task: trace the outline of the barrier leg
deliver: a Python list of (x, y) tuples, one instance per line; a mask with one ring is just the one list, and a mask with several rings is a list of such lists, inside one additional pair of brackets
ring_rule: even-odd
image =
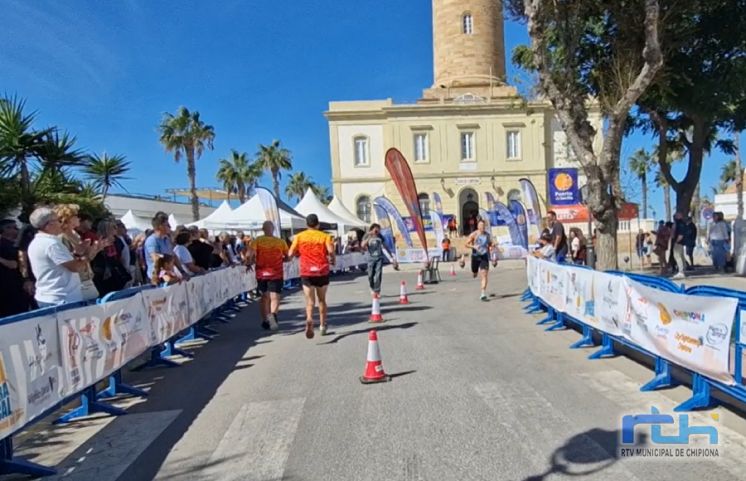
[(97, 394), (98, 399), (115, 397), (120, 394), (125, 394), (133, 396), (145, 397), (149, 396), (147, 392), (143, 390), (127, 384), (122, 381), (121, 369), (110, 375), (108, 380), (109, 382), (108, 387)]
[(96, 392), (95, 387), (91, 386), (81, 393), (81, 405), (54, 421), (55, 424), (67, 423), (88, 416), (95, 413), (105, 413), (114, 416), (125, 415), (126, 411), (122, 409), (96, 400)]
[(13, 457), (13, 448), (12, 437), (9, 436), (4, 439), (0, 440), (0, 474), (21, 474), (33, 477), (38, 477), (51, 476), (57, 474), (57, 470), (19, 458)]
[(522, 293), (521, 300), (523, 302), (530, 300), (532, 298), (532, 294), (530, 290), (528, 288)]
[(591, 347), (595, 346), (592, 334), (592, 330), (589, 326), (583, 325), (582, 330), (583, 335), (581, 339), (570, 345), (570, 349), (577, 349), (587, 347)]
[(203, 340), (210, 340), (213, 338), (200, 335), (194, 327), (190, 327), (186, 332), (186, 334), (175, 341), (176, 345), (188, 342), (202, 339)]
[(195, 329), (196, 335), (206, 340), (211, 340), (220, 333), (207, 325), (209, 321), (203, 320), (202, 322), (198, 322), (194, 327)]
[(556, 318), (555, 319), (556, 314), (554, 309), (550, 307), (549, 307), (547, 311), (547, 316), (546, 318), (542, 320), (537, 322), (537, 325), (542, 325), (550, 323), (555, 322)]
[(164, 350), (162, 345), (158, 345), (151, 348), (151, 357), (148, 361), (132, 370), (138, 371), (146, 368), (160, 366), (167, 367), (178, 367), (179, 364), (166, 358), (162, 356), (162, 351)]
[(675, 408), (674, 411), (679, 412), (690, 411), (708, 408), (715, 404), (715, 400), (712, 398), (711, 393), (710, 385), (703, 376), (697, 373), (694, 373), (692, 379), (692, 387), (693, 393), (692, 397)]
[(641, 387), (640, 390), (644, 392), (651, 391), (667, 387), (672, 387), (677, 384), (671, 374), (671, 364), (663, 358), (657, 357), (655, 367), (655, 377), (650, 381)]
[(523, 309), (529, 314), (531, 314), (540, 312), (544, 310), (540, 302), (537, 298), (534, 298), (532, 304), (528, 305)]
[(169, 340), (165, 344), (164, 348), (161, 352), (161, 357), (169, 357), (175, 355), (177, 355), (191, 359), (194, 355), (176, 347), (174, 341)]
[(602, 347), (596, 352), (588, 356), (588, 359), (592, 360), (601, 359), (607, 357), (612, 357), (616, 356), (613, 343), (613, 339), (609, 335), (604, 333), (602, 336)]
[(550, 332), (560, 330), (564, 330), (566, 327), (564, 315), (563, 313), (557, 313), (556, 323), (555, 324), (550, 326), (545, 329), (546, 332)]

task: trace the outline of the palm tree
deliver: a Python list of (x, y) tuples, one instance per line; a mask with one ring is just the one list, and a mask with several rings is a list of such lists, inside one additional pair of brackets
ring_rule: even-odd
[(643, 218), (648, 218), (648, 201), (647, 203), (648, 191), (647, 174), (650, 168), (652, 157), (645, 149), (638, 149), (629, 159), (629, 165), (630, 169), (636, 176), (640, 180), (641, 184), (643, 214)]
[(299, 202), (303, 197), (305, 193), (309, 188), (314, 189), (315, 185), (310, 177), (303, 172), (298, 172), (291, 175), (286, 186), (285, 192), (289, 199), (297, 198)]
[(190, 189), (193, 221), (199, 220), (199, 201), (196, 188), (196, 172), (195, 161), (203, 155), (205, 149), (212, 150), (215, 136), (214, 128), (201, 120), (199, 112), (191, 112), (185, 107), (180, 107), (176, 115), (165, 113), (159, 126), (160, 140), (166, 151), (173, 153), (175, 161), (179, 162), (182, 156), (186, 156), (187, 164), (187, 172), (190, 184)]
[(256, 161), (262, 170), (271, 173), (273, 181), (274, 194), (279, 198), (280, 196), (280, 188), (279, 181), (281, 177), (281, 170), (292, 170), (292, 157), (289, 150), (280, 146), (280, 140), (274, 140), (271, 145), (260, 145)]
[(88, 178), (96, 189), (102, 195), (102, 202), (105, 201), (108, 191), (115, 186), (123, 188), (121, 181), (127, 179), (125, 175), (130, 169), (130, 162), (122, 155), (117, 155), (111, 156), (105, 153), (100, 155), (94, 154), (87, 159), (84, 170)]
[(722, 165), (720, 179), (720, 184), (721, 192), (725, 191), (731, 182), (735, 183), (737, 197), (737, 201), (739, 208), (739, 218), (742, 218), (743, 212), (743, 182), (738, 179), (742, 179), (744, 172), (736, 159), (733, 159)]
[(262, 173), (261, 169), (257, 164), (249, 162), (247, 153), (240, 153), (232, 149), (230, 159), (221, 159), (219, 162), (219, 169), (216, 175), (217, 179), (222, 182), (224, 187), (228, 193), (229, 199), (231, 193), (236, 192), (241, 203), (245, 202), (247, 195), (255, 188)]
[(33, 207), (33, 201), (30, 196), (32, 180), (31, 176), (32, 166), (31, 162), (36, 158), (37, 162), (40, 149), (54, 129), (36, 130), (32, 126), (36, 118), (36, 112), (24, 113), (25, 100), (8, 96), (0, 98), (0, 175), (6, 178), (16, 177), (19, 182), (22, 211), (28, 215)]
[(311, 188), (316, 196), (325, 204), (329, 204), (332, 200), (333, 196), (327, 186), (322, 186), (318, 184), (314, 184)]

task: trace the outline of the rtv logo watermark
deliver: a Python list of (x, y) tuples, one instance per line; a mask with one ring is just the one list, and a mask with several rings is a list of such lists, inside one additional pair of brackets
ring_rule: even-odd
[[(643, 414), (625, 415), (622, 419), (621, 440), (619, 450), (620, 457), (654, 458), (716, 458), (722, 455), (722, 446), (718, 428), (719, 420), (719, 414), (713, 413), (708, 416), (700, 415), (680, 414), (676, 416), (669, 414), (663, 414), (655, 407), (651, 407), (651, 414)], [(695, 415), (697, 422), (692, 422)]]

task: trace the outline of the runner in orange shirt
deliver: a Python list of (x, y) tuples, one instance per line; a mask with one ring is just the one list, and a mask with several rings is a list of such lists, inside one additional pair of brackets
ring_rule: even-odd
[(278, 330), (277, 312), (279, 308), (284, 280), (283, 275), (283, 268), (288, 252), (288, 247), (285, 241), (274, 236), (274, 224), (270, 221), (264, 221), (262, 228), (264, 235), (256, 238), (250, 243), (248, 251), (255, 260), (255, 269), (258, 288), (261, 295), (260, 310), (263, 329)]
[(327, 312), (326, 293), (329, 282), (330, 266), (335, 263), (335, 257), (334, 248), (331, 236), (319, 230), (319, 221), (317, 215), (311, 213), (306, 219), (308, 229), (296, 235), (289, 250), (289, 256), (300, 256), (300, 274), (306, 302), (306, 336), (309, 340), (314, 337), (313, 309), (317, 299), (320, 319), (320, 333), (323, 337), (327, 331)]

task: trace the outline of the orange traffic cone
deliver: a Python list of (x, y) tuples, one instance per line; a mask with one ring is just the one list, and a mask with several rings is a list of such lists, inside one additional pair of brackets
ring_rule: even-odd
[(425, 287), (423, 281), (423, 275), (422, 271), (419, 271), (418, 274), (416, 288), (416, 290), (421, 290), (425, 289)]
[(458, 274), (456, 274), (455, 265), (453, 264), (451, 264), (450, 272), (450, 276), (454, 277)]
[(384, 321), (381, 314), (380, 305), (380, 301), (379, 297), (375, 294), (373, 294), (372, 301), (372, 308), (370, 317), (369, 321), (373, 323), (379, 323)]
[(378, 345), (377, 333), (375, 330), (371, 330), (369, 334), (369, 339), (366, 364), (363, 376), (359, 378), (362, 384), (367, 384), (390, 381), (391, 377), (385, 374)]
[(406, 283), (403, 279), (401, 282), (400, 291), (400, 304), (409, 304), (408, 296), (406, 287)]

